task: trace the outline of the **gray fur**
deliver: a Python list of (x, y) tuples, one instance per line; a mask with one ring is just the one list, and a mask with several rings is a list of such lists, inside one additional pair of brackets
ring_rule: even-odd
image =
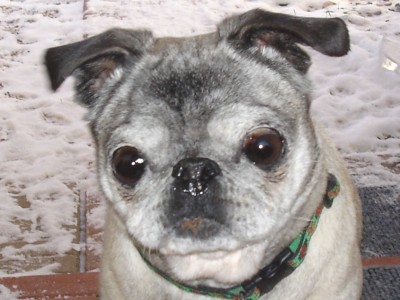
[[(310, 98), (310, 84), (305, 74), (309, 65), (309, 57), (296, 43), (303, 43), (329, 55), (344, 55), (349, 49), (348, 34), (343, 21), (336, 19), (313, 19), (293, 17), (256, 10), (223, 21), (216, 32), (196, 37), (155, 39), (146, 31), (128, 31), (133, 40), (125, 43), (120, 37), (128, 32), (117, 29), (90, 40), (49, 50), (46, 60), (54, 88), (58, 87), (64, 78), (72, 73), (76, 76), (77, 99), (89, 108), (87, 116), (97, 147), (97, 159), (101, 186), (109, 204), (109, 216), (105, 241), (102, 278), (102, 294), (104, 299), (123, 299), (137, 295), (137, 299), (200, 299), (200, 296), (188, 295), (160, 279), (144, 265), (135, 248), (144, 252), (154, 265), (174, 278), (190, 285), (204, 284), (216, 287), (229, 287), (249, 278), (276, 256), (304, 227), (323, 197), (328, 172), (333, 173), (351, 189), (352, 185), (344, 171), (328, 161), (326, 156), (331, 152), (336, 158), (336, 152), (314, 126), (309, 114)], [(212, 195), (187, 197), (192, 201), (211, 198), (208, 203), (217, 203), (222, 215), (207, 223), (212, 229), (201, 236), (189, 231), (182, 235), (173, 221), (171, 204), (176, 181), (171, 174), (174, 167), (181, 160), (190, 157), (208, 158), (218, 164), (222, 174), (215, 177)], [(277, 129), (284, 138), (284, 151), (278, 161), (266, 169), (258, 167), (245, 156), (242, 149), (246, 134), (261, 126)], [(147, 163), (145, 171), (135, 186), (127, 186), (119, 182), (112, 167), (113, 152), (124, 146), (137, 147)], [(275, 299), (308, 299), (308, 294), (296, 289), (291, 293), (283, 290), (286, 279), (274, 291)], [(350, 223), (349, 254), (359, 258), (358, 249), (359, 238), (356, 218)], [(223, 277), (218, 269), (222, 259), (214, 256), (236, 253), (241, 254), (238, 262), (228, 259), (228, 266), (234, 269)], [(352, 289), (341, 296), (336, 293), (334, 299), (355, 299), (359, 296), (360, 276), (356, 276)], [(193, 267), (181, 264), (192, 255), (196, 261)], [(150, 284), (157, 291), (153, 297), (142, 285)], [(348, 201), (356, 203), (349, 213), (356, 216), (357, 195)], [(136, 267), (137, 274), (125, 274), (125, 262), (129, 270)], [(66, 52), (71, 61), (56, 59)], [(316, 292), (326, 290), (322, 284), (313, 288)], [(112, 262), (115, 255), (126, 260)], [(330, 219), (342, 222), (341, 215)], [(199, 265), (206, 260), (204, 273)], [(345, 282), (338, 280), (338, 291)], [(142, 275), (144, 283), (136, 282)]]

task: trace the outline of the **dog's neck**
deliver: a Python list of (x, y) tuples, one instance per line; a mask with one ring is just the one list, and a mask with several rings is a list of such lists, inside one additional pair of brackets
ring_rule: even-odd
[(140, 253), (143, 259), (152, 270), (161, 276), (166, 280), (177, 287), (187, 292), (212, 297), (223, 299), (233, 299), (256, 300), (273, 289), (276, 284), (289, 275), (297, 268), (301, 265), (306, 255), (309, 242), (317, 227), (320, 216), (324, 207), (330, 208), (334, 199), (338, 194), (340, 190), (340, 185), (335, 175), (329, 174), (327, 186), (323, 201), (312, 216), (308, 224), (298, 236), (268, 265), (262, 269), (254, 276), (249, 280), (245, 281), (240, 284), (230, 288), (224, 289), (202, 286), (193, 287), (184, 284), (173, 279), (163, 272), (152, 265), (145, 257), (142, 253)]

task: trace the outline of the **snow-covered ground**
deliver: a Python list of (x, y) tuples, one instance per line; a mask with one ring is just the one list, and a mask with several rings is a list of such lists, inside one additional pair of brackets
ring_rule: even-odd
[[(78, 203), (84, 196), (97, 194), (93, 143), (82, 117), (85, 110), (72, 102), (71, 80), (67, 81), (58, 92), (51, 94), (42, 63), (45, 48), (76, 41), (115, 26), (131, 28), (150, 28), (159, 36), (172, 35), (179, 36), (197, 34), (214, 30), (216, 23), (226, 16), (257, 7), (300, 16), (341, 17), (348, 23), (352, 44), (350, 54), (341, 58), (329, 58), (308, 49), (314, 60), (309, 74), (314, 84), (313, 115), (326, 129), (349, 163), (351, 172), (359, 186), (400, 185), (400, 175), (393, 172), (400, 169), (400, 65), (395, 72), (393, 63), (381, 67), (384, 60), (383, 39), (391, 52), (385, 51), (392, 58), (400, 53), (400, 3), (395, 0), (369, 1), (259, 0), (187, 0), (183, 1), (165, 0), (88, 0), (85, 13), (83, 0), (0, 0), (0, 275), (22, 272), (26, 253), (48, 252), (62, 254), (72, 249), (79, 249), (76, 233)], [(102, 227), (104, 204), (90, 214), (90, 223)], [(53, 272), (58, 268), (58, 263), (37, 267), (30, 273), (39, 274)]]

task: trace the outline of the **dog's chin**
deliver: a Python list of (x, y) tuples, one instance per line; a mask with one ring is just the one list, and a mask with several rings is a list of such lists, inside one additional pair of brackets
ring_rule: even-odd
[(242, 246), (232, 250), (221, 250), (192, 252), (186, 255), (178, 254), (168, 254), (168, 251), (163, 251), (163, 260), (169, 274), (175, 279), (190, 285), (206, 285), (220, 288), (224, 288), (232, 286), (250, 278), (257, 273), (262, 266), (265, 256), (266, 242)]

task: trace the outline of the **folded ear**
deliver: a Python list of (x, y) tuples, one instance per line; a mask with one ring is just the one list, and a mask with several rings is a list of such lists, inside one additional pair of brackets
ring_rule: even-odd
[(63, 83), (66, 78), (73, 74), (77, 77), (76, 87), (78, 99), (86, 105), (91, 105), (97, 97), (97, 93), (106, 81), (118, 68), (122, 67), (129, 61), (133, 61), (138, 60), (152, 41), (152, 34), (148, 31), (136, 31), (121, 29), (113, 29), (79, 42), (58, 47), (48, 49), (45, 56), (45, 63), (51, 83), (52, 90), (55, 90)]
[(349, 51), (350, 47), (348, 31), (344, 22), (338, 18), (310, 18), (300, 17), (264, 11), (259, 9), (255, 9), (240, 15), (234, 16), (223, 21), (219, 26), (219, 36), (226, 39), (237, 47), (247, 50), (254, 49), (260, 54), (266, 47), (270, 47), (279, 52), (297, 69), (305, 74), (310, 64), (310, 58), (301, 48), (297, 46), (298, 43), (306, 45), (326, 55), (333, 56), (343, 56)]

